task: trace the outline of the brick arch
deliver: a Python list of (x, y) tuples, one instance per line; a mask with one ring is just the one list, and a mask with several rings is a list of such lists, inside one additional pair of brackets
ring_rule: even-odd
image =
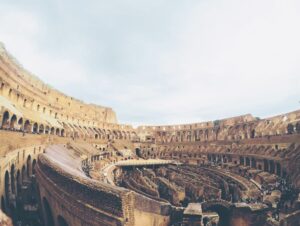
[(32, 174), (32, 168), (31, 155), (28, 155), (26, 163), (27, 167), (26, 166), (27, 172), (27, 177), (30, 178)]
[(45, 128), (43, 124), (40, 124), (39, 127), (38, 132), (41, 134), (43, 134), (45, 130)]
[(206, 212), (210, 211), (215, 212), (219, 215), (219, 226), (226, 226), (230, 225), (230, 220), (232, 204), (224, 200), (209, 200), (211, 201), (204, 202), (201, 204), (202, 208), (202, 210)]
[(21, 178), (22, 182), (26, 179), (27, 175), (26, 174), (26, 168), (24, 164), (22, 167), (21, 174)]
[(5, 174), (4, 181), (5, 187), (4, 192), (5, 190), (5, 201), (6, 201), (5, 203), (8, 208), (9, 204), (9, 201), (11, 189), (10, 188), (10, 176), (8, 171), (6, 171)]
[(10, 174), (10, 178), (11, 182), (10, 180), (11, 186), (11, 190), (12, 194), (16, 194), (16, 185), (15, 187), (16, 183), (15, 179), (16, 177), (15, 178), (16, 173), (16, 169), (14, 164), (11, 165)]
[(20, 194), (21, 190), (22, 183), (21, 174), (20, 170), (17, 170), (16, 179), (16, 189), (18, 196)]
[(29, 120), (26, 120), (23, 127), (24, 132), (28, 132), (27, 133), (31, 132), (31, 125)]
[(9, 124), (10, 115), (8, 111), (6, 111), (3, 113), (2, 122), (2, 128), (6, 128), (10, 125)]
[(23, 126), (23, 119), (21, 116), (18, 120), (18, 125), (19, 129), (24, 129), (22, 128)]
[(44, 215), (44, 221), (46, 222), (44, 222), (46, 226), (53, 226), (54, 224), (53, 213), (50, 205), (49, 204), (49, 203), (46, 197), (43, 198)]
[(38, 124), (39, 123), (34, 123), (32, 128), (32, 132), (35, 133), (39, 132), (38, 131), (38, 127), (39, 129)]
[(11, 129), (15, 129), (16, 127), (17, 120), (17, 116), (15, 114), (13, 115), (12, 116), (10, 120), (10, 123), (9, 128)]

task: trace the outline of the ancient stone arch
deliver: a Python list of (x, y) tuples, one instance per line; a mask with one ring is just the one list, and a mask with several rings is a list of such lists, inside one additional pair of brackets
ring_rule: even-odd
[(273, 174), (275, 173), (275, 164), (273, 160), (269, 160), (269, 172)]
[(26, 120), (24, 124), (24, 132), (25, 132), (29, 133), (31, 129), (30, 121), (28, 120)]
[(256, 132), (254, 128), (252, 131), (251, 129), (251, 135), (250, 136), (251, 138), (255, 138), (256, 134)]
[(32, 165), (31, 160), (31, 156), (30, 154), (27, 158), (26, 165), (27, 163), (27, 177), (30, 178), (32, 174)]
[(295, 128), (297, 133), (300, 133), (300, 122), (297, 122)]
[(251, 161), (251, 166), (252, 168), (256, 168), (257, 167), (257, 163), (255, 158), (252, 158)]
[(295, 131), (295, 126), (291, 123), (290, 122), (287, 126), (287, 133), (290, 134), (294, 133)]
[(248, 157), (246, 157), (246, 166), (250, 166), (250, 158)]
[(229, 226), (230, 224), (231, 207), (232, 207), (231, 203), (228, 202), (223, 200), (211, 200), (209, 201), (204, 202), (200, 205), (202, 205), (202, 210), (208, 212), (210, 211), (215, 212), (219, 215), (219, 226)]
[(22, 183), (26, 178), (26, 168), (24, 164), (22, 167), (21, 173), (22, 175)]
[(55, 131), (55, 128), (53, 127), (51, 127), (50, 134), (53, 135), (54, 135)]
[(276, 174), (279, 176), (281, 176), (282, 172), (282, 169), (280, 168), (282, 168), (280, 163), (278, 161), (276, 164)]
[(3, 115), (2, 122), (2, 128), (8, 128), (9, 126), (9, 121), (10, 115), (8, 111), (5, 111)]
[(37, 162), (36, 159), (33, 159), (32, 164), (32, 174), (35, 175), (35, 167)]
[(32, 131), (33, 133), (37, 133), (38, 131), (38, 125), (39, 124), (35, 123), (33, 125)]
[(39, 133), (42, 134), (44, 133), (44, 125), (42, 124), (40, 124), (39, 129)]
[(10, 180), (9, 173), (7, 170), (5, 173), (5, 177), (4, 181), (5, 185), (5, 194), (6, 206), (9, 206), (10, 192), (11, 192), (10, 187)]
[(21, 118), (23, 117), (19, 118), (18, 122), (18, 126), (19, 128), (17, 129), (22, 129), (23, 125), (23, 118)]
[(9, 128), (12, 129), (16, 129), (15, 125), (17, 121), (17, 119), (16, 115), (13, 115), (10, 120), (10, 124)]
[(10, 172), (11, 186), (11, 190), (12, 194), (15, 194), (16, 192), (16, 188), (15, 185), (16, 185), (15, 181), (16, 183), (15, 178), (15, 165), (13, 164), (12, 163)]
[(45, 128), (45, 134), (49, 134), (50, 130), (50, 127), (47, 125)]
[(22, 182), (20, 170), (18, 170), (16, 176), (16, 188), (17, 194), (20, 194), (21, 190)]
[(45, 226), (54, 226), (54, 222), (52, 210), (47, 199), (44, 196), (43, 200), (44, 216)]

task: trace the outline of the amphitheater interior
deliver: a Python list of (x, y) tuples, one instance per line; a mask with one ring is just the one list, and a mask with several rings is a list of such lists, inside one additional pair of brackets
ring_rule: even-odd
[(107, 226), (188, 226), (214, 226), (295, 226), (300, 225), (300, 110), (262, 119), (255, 117), (250, 114), (212, 121), (179, 125), (143, 126), (135, 127), (117, 122), (116, 114), (111, 108), (82, 102), (48, 86), (24, 68), (1, 44), (0, 49), (0, 201), (0, 225), (59, 226), (90, 226), (94, 225)]

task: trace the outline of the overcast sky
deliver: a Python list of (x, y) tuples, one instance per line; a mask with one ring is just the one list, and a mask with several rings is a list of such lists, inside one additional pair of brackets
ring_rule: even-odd
[(205, 0), (93, 0), (85, 1), (63, 0), (42, 1), (34, 0), (21, 1), (9, 0), (0, 0), (0, 39), (11, 53), (30, 71), (51, 86), (67, 94), (88, 102), (111, 107), (116, 111), (119, 121), (123, 123), (142, 124), (162, 124), (196, 122), (211, 120), (251, 113), (255, 116), (265, 117), (300, 109), (300, 0), (263, 0), (235, 1), (227, 0), (221, 1)]

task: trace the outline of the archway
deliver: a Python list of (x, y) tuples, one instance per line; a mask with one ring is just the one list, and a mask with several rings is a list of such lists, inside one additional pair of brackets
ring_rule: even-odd
[(33, 127), (33, 131), (32, 129), (33, 133), (37, 133), (38, 131), (38, 124), (36, 123), (34, 123)]
[(294, 125), (290, 123), (289, 123), (287, 127), (287, 133), (289, 134), (293, 134), (295, 130)]
[(8, 111), (5, 111), (3, 115), (2, 124), (2, 128), (8, 128), (9, 126), (9, 118), (10, 116)]
[(141, 149), (137, 148), (134, 150), (136, 151), (136, 155), (141, 158), (143, 157), (142, 154), (142, 153)]
[(300, 133), (300, 122), (297, 122), (296, 126), (295, 127), (297, 133)]
[(16, 185), (15, 180), (15, 167), (13, 163), (11, 167), (11, 173), (10, 171), (11, 176), (10, 174), (11, 178), (10, 176), (11, 180), (11, 192), (14, 194), (16, 194), (15, 183)]
[(249, 137), (254, 138), (255, 138), (255, 131), (254, 128), (251, 132), (251, 136)]
[(205, 202), (201, 204), (202, 206), (202, 210), (205, 212), (216, 212), (219, 216), (219, 221), (218, 226), (229, 226), (230, 224), (231, 210), (231, 205), (230, 203), (223, 200), (214, 200), (206, 202)]
[(37, 203), (39, 208), (38, 209), (38, 214), (40, 219), (44, 219), (43, 217), (43, 213), (42, 202), (41, 197), (40, 188), (38, 183), (36, 183), (36, 193)]
[(13, 115), (10, 121), (10, 125), (9, 128), (11, 129), (15, 129), (15, 126), (17, 119), (16, 115)]
[(18, 129), (21, 130), (23, 125), (23, 118), (20, 118), (18, 121)]
[(25, 165), (23, 165), (22, 170), (21, 174), (22, 172), (22, 182), (24, 182), (26, 178), (26, 170)]
[(58, 127), (56, 130), (56, 135), (59, 136), (60, 135), (60, 131)]
[(264, 171), (268, 172), (269, 170), (269, 164), (268, 160), (264, 159)]
[(281, 167), (280, 163), (276, 163), (276, 174), (279, 176), (281, 176)]
[(240, 165), (244, 165), (244, 157), (241, 156), (240, 159)]
[(45, 128), (45, 134), (49, 134), (50, 128), (51, 127), (47, 126)]
[(36, 160), (35, 158), (32, 162), (32, 174), (35, 175), (35, 168), (36, 164)]
[(61, 226), (68, 226), (68, 224), (65, 219), (61, 216), (59, 215), (57, 218), (58, 225)]
[(24, 132), (30, 132), (30, 128), (31, 126), (29, 120), (26, 120), (24, 124)]
[(246, 159), (246, 166), (250, 166), (250, 160), (247, 156)]
[(208, 153), (207, 158), (209, 162), (213, 162), (213, 159), (211, 155), (209, 154)]
[(39, 133), (42, 134), (44, 133), (44, 125), (42, 123), (39, 127)]
[(27, 177), (30, 178), (32, 174), (32, 167), (31, 162), (31, 158), (30, 154), (27, 158)]
[(54, 221), (52, 211), (50, 206), (46, 198), (44, 196), (43, 200), (44, 214), (44, 218), (45, 222), (44, 222), (46, 226), (52, 226), (54, 225)]
[(19, 171), (18, 169), (16, 178), (17, 186), (17, 194), (19, 195), (21, 191), (21, 189), (22, 183), (20, 169)]
[(10, 190), (10, 182), (9, 173), (7, 170), (5, 173), (5, 194), (6, 206), (9, 206)]
[(256, 168), (257, 166), (256, 159), (252, 158), (251, 161), (251, 166), (252, 168)]
[(205, 140), (208, 140), (209, 136), (209, 134), (208, 130), (205, 130), (204, 134), (205, 138)]
[(269, 172), (273, 174), (275, 173), (275, 164), (273, 160), (271, 160), (269, 161), (269, 165), (270, 169), (269, 167)]
[(65, 130), (63, 128), (61, 131), (61, 136), (64, 137), (65, 135)]

